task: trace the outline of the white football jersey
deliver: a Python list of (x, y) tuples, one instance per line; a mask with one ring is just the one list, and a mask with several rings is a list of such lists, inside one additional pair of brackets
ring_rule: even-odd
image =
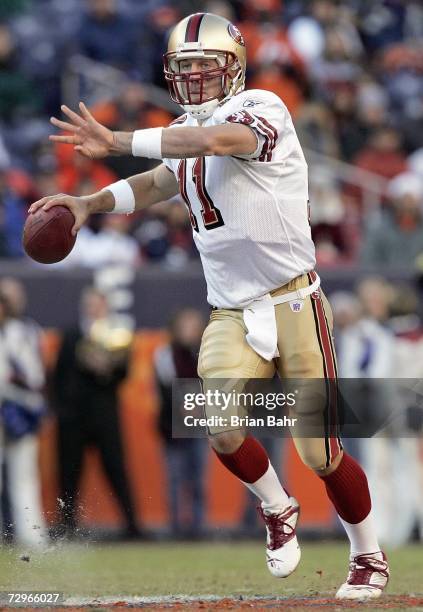
[[(308, 182), (307, 165), (288, 110), (278, 96), (269, 91), (249, 90), (238, 94), (216, 109), (212, 116), (203, 123), (203, 127), (223, 124), (229, 122), (248, 125), (256, 133), (258, 145), (254, 154), (239, 156), (212, 156), (184, 159), (163, 159), (166, 165), (178, 179), (181, 195), (188, 208), (195, 242), (200, 254), (208, 289), (208, 303), (219, 308), (244, 308), (252, 301), (285, 284), (296, 277), (313, 269), (315, 264), (315, 251), (311, 236), (308, 211)], [(190, 115), (184, 115), (171, 124), (172, 128), (199, 125)]]

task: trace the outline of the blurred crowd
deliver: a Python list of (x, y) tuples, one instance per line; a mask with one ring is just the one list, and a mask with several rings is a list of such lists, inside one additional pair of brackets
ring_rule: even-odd
[[(423, 251), (423, 153), (419, 139), (423, 116), (422, 54), (423, 8), (417, 0), (230, 0), (206, 0), (195, 3), (195, 9), (217, 13), (237, 23), (245, 38), (248, 54), (247, 87), (271, 89), (281, 97), (293, 116), (299, 136), (310, 162), (311, 219), (320, 266), (361, 263), (374, 266), (413, 267)], [(116, 68), (125, 79), (111, 95), (100, 94), (92, 72), (86, 72), (77, 79), (78, 94), (88, 102), (97, 119), (114, 129), (127, 130), (169, 125), (177, 111), (151, 94), (150, 84), (165, 90), (161, 63), (169, 28), (194, 9), (186, 0), (66, 0), (9, 0), (0, 5), (0, 258), (22, 258), (21, 234), (28, 203), (48, 194), (64, 192), (80, 195), (93, 192), (118, 179), (151, 167), (150, 161), (126, 157), (93, 162), (73, 153), (71, 147), (48, 144), (49, 116), (60, 115), (60, 106), (75, 83), (71, 59), (81, 55), (98, 66)], [(81, 232), (73, 255), (62, 264), (96, 268), (113, 261), (140, 266), (154, 261), (178, 269), (196, 257), (188, 219), (178, 198), (131, 217), (96, 217)]]

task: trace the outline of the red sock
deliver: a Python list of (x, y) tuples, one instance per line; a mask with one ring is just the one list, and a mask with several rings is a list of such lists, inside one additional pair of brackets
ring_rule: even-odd
[(246, 483), (254, 483), (265, 474), (269, 466), (269, 458), (263, 446), (252, 436), (247, 436), (239, 448), (233, 453), (220, 453), (215, 450), (216, 455), (225, 467), (241, 480)]
[(352, 524), (356, 524), (364, 520), (371, 510), (371, 501), (367, 478), (363, 470), (357, 462), (350, 456), (344, 452), (342, 460), (336, 470), (327, 476), (320, 476), (325, 484), (327, 493), (335, 508), (339, 516), (345, 521)]

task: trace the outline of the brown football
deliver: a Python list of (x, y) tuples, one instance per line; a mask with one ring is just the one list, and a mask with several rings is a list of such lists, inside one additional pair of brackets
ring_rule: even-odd
[(67, 207), (58, 205), (53, 207), (46, 211), (41, 208), (34, 213), (29, 215), (26, 220), (23, 233), (23, 246), (27, 254), (36, 261), (45, 264), (58, 262), (64, 259), (71, 251), (75, 243), (76, 237), (70, 233), (75, 221), (73, 214)]

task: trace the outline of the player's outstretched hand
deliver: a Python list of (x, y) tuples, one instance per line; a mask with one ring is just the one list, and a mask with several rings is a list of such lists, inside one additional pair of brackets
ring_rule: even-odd
[(71, 211), (75, 218), (75, 222), (72, 228), (71, 233), (75, 236), (90, 215), (87, 198), (83, 197), (75, 197), (64, 194), (57, 194), (57, 195), (45, 197), (31, 204), (28, 210), (29, 214), (33, 214), (40, 209), (47, 210), (55, 206), (65, 206)]
[(95, 120), (82, 101), (79, 105), (80, 114), (73, 111), (66, 106), (62, 104), (61, 109), (65, 115), (69, 118), (69, 122), (60, 120), (55, 117), (51, 117), (50, 122), (55, 126), (63, 130), (72, 133), (69, 135), (49, 135), (52, 141), (65, 143), (74, 145), (74, 149), (89, 158), (94, 159), (103, 158), (110, 154), (110, 151), (113, 144), (113, 132)]

